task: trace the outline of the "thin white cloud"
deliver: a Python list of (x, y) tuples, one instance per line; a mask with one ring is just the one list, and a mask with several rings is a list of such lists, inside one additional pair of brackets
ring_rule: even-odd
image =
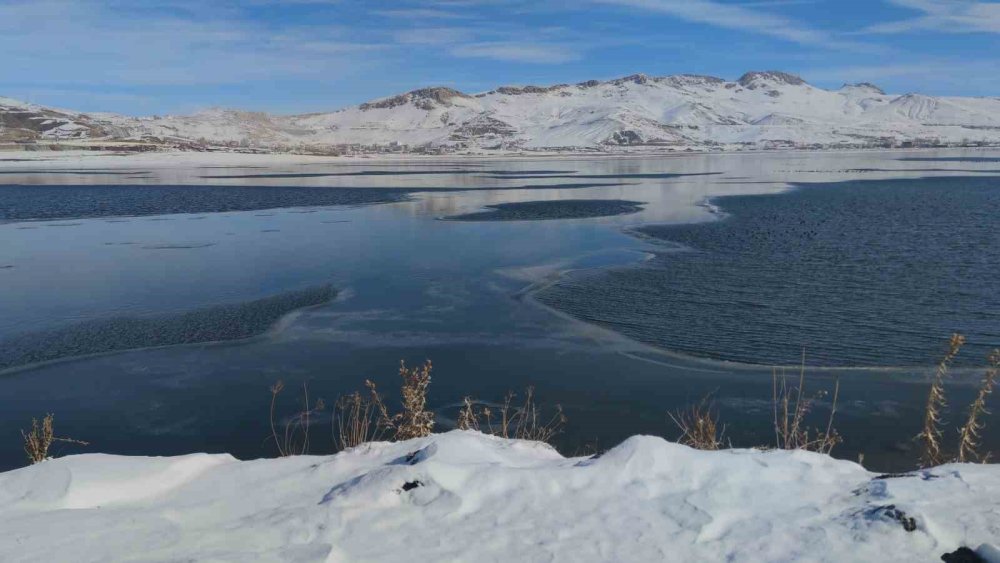
[(414, 19), (432, 19), (436, 20), (459, 19), (466, 19), (474, 17), (470, 15), (446, 10), (427, 8), (410, 8), (408, 9), (397, 9), (377, 10), (371, 11), (372, 14), (391, 18)]
[[(473, 10), (463, 14), (469, 16), (465, 21), (437, 22), (444, 25), (423, 25), (419, 18), (415, 27), (400, 27), (388, 32), (395, 43), (408, 50), (421, 46), (438, 47), (434, 53), (459, 58), (477, 58), (498, 61), (537, 64), (557, 64), (581, 59), (586, 48), (580, 41), (574, 42), (567, 39), (574, 36), (573, 30), (558, 26), (546, 25), (526, 26), (504, 19), (485, 23), (482, 14)], [(446, 6), (453, 9), (479, 8), (502, 5), (506, 12), (514, 7), (511, 2), (504, 3), (500, 0), (438, 0), (430, 2), (430, 6)], [(461, 25), (448, 25), (448, 23), (461, 23)]]
[(1000, 76), (995, 72), (996, 62), (984, 59), (976, 60), (931, 59), (899, 63), (845, 66), (826, 68), (805, 69), (800, 73), (811, 81), (835, 83), (871, 82), (895, 93), (919, 92), (936, 95), (948, 95), (993, 94), (1000, 89)]
[(870, 33), (889, 34), (928, 30), (950, 33), (1000, 33), (1000, 2), (985, 2), (961, 0), (888, 0), (892, 4), (922, 13), (917, 17), (870, 26), (864, 30)]
[(282, 79), (297, 77), (327, 77), (332, 73), (349, 71), (354, 64), (350, 54), (383, 50), (385, 45), (353, 39), (340, 29), (328, 26), (291, 25), (267, 27), (246, 18), (234, 17), (229, 9), (215, 5), (199, 11), (198, 5), (171, 0), (162, 4), (151, 2), (133, 7), (85, 0), (0, 1), (0, 47), (6, 76), (16, 76), (21, 81), (49, 84), (179, 85), (203, 85), (237, 83), (249, 80)]
[(739, 5), (744, 8), (759, 7), (778, 7), (798, 5), (811, 5), (819, 3), (822, 0), (754, 0), (740, 3)]
[(567, 45), (501, 41), (497, 42), (486, 42), (457, 45), (450, 51), (453, 56), (464, 58), (481, 58), (501, 61), (540, 64), (553, 64), (569, 62), (580, 59), (580, 54)]
[(393, 38), (399, 43), (410, 45), (438, 45), (465, 42), (473, 40), (476, 35), (476, 31), (470, 28), (440, 27), (435, 27), (431, 28), (416, 28), (400, 30), (393, 33)]
[(843, 41), (825, 31), (776, 13), (762, 10), (761, 6), (724, 3), (711, 0), (593, 0), (597, 3), (627, 7), (665, 14), (684, 20), (723, 28), (750, 32), (777, 38), (804, 45), (854, 49), (863, 49), (869, 47), (853, 42)]

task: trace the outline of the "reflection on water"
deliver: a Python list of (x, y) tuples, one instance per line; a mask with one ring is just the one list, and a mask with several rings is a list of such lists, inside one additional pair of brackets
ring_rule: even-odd
[[(308, 379), (315, 394), (331, 399), (371, 378), (392, 390), (397, 360), (435, 360), (432, 403), (445, 427), (462, 395), (498, 400), (507, 391), (535, 383), (542, 401), (563, 403), (571, 419), (564, 443), (570, 452), (586, 443), (605, 447), (634, 432), (672, 434), (665, 413), (714, 391), (737, 444), (764, 444), (772, 432), (759, 404), (771, 397), (768, 369), (698, 360), (659, 351), (537, 305), (528, 289), (546, 288), (567, 271), (643, 268), (659, 245), (622, 231), (647, 224), (700, 224), (716, 220), (720, 211), (707, 198), (781, 193), (790, 183), (955, 175), (961, 172), (908, 173), (899, 153), (798, 154), (582, 159), (345, 163), (310, 160), (240, 165), (229, 175), (255, 178), (217, 178), (205, 189), (204, 167), (229, 165), (200, 159), (189, 163), (163, 162), (158, 154), (123, 158), (121, 166), (149, 178), (73, 174), (87, 164), (45, 162), (60, 174), (4, 174), (2, 181), (27, 189), (54, 190), (69, 228), (46, 228), (44, 222), (0, 224), (0, 329), (0, 340), (115, 318), (181, 315), (220, 304), (253, 301), (304, 287), (330, 283), (340, 292), (336, 301), (286, 317), (280, 330), (244, 343), (141, 350), (53, 364), (0, 377), (0, 432), (10, 435), (39, 413), (55, 412), (61, 428), (107, 452), (166, 454), (195, 450), (230, 451), (246, 458), (271, 454), (264, 445), (268, 385), (280, 377), (292, 387)], [(840, 429), (847, 439), (839, 454), (852, 458), (862, 450), (871, 464), (887, 468), (907, 466), (924, 390), (921, 370), (845, 370), (814, 373), (816, 388), (828, 387), (834, 374), (843, 376)], [(520, 222), (454, 222), (437, 218), (479, 212), (490, 205), (584, 199), (646, 202), (637, 213), (607, 217)], [(135, 185), (165, 190), (150, 218), (77, 218), (87, 216), (138, 215), (135, 204), (115, 214)], [(221, 207), (206, 189), (244, 205), (246, 193), (278, 199), (279, 206)], [(0, 467), (19, 465), (21, 454), (14, 440), (0, 443)], [(457, 173), (330, 175), (353, 171), (427, 169)], [(289, 179), (265, 175), (301, 172), (303, 166), (324, 176)], [(38, 216), (54, 206), (43, 204), (26, 213), (6, 211), (8, 217)], [(91, 187), (96, 205), (68, 203)], [(4, 171), (38, 169), (37, 164), (3, 163)], [(601, 177), (600, 183), (567, 183), (561, 177)], [(929, 156), (962, 158), (984, 154), (955, 152)], [(952, 404), (962, 404), (967, 390), (955, 389)], [(336, 200), (338, 188), (361, 200)], [(854, 174), (843, 171), (862, 168), (887, 170)], [(115, 159), (102, 156), (100, 167), (107, 170)], [(185, 195), (212, 205), (191, 205)]]
[(203, 175), (198, 177), (204, 179), (243, 179), (266, 178), (311, 178), (334, 177), (376, 176), (391, 176), (395, 177), (417, 175), (476, 175), (483, 174), (489, 177), (512, 177), (520, 179), (531, 178), (541, 175), (567, 174), (561, 178), (571, 178), (575, 171), (569, 170), (520, 170), (516, 171), (494, 170), (483, 170), (472, 167), (468, 169), (456, 168), (441, 170), (422, 168), (411, 170), (397, 168), (385, 170), (367, 170), (344, 172), (331, 172), (309, 173), (296, 172), (220, 175)]
[(988, 156), (933, 156), (931, 157), (907, 157), (899, 158), (900, 161), (917, 162), (977, 162), (1000, 163), (1000, 158)]

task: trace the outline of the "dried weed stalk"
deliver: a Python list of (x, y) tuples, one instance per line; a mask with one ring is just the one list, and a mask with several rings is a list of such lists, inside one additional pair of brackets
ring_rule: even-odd
[(815, 430), (812, 434), (805, 424), (805, 418), (812, 409), (815, 400), (827, 395), (824, 390), (811, 397), (805, 394), (805, 360), (804, 354), (796, 387), (789, 387), (785, 371), (772, 370), (772, 405), (776, 447), (780, 449), (800, 449), (829, 454), (842, 439), (833, 426), (839, 395), (839, 378), (836, 380), (831, 405), (831, 411), (824, 431)]
[(516, 393), (510, 392), (506, 395), (503, 403), (494, 409), (484, 405), (477, 408), (477, 403), (467, 396), (463, 401), (463, 407), (458, 414), (458, 429), (474, 430), (504, 438), (537, 441), (549, 443), (561, 432), (567, 420), (561, 405), (556, 405), (554, 414), (550, 417), (545, 417), (537, 406), (533, 387), (527, 387), (522, 401), (515, 403)]
[(434, 413), (426, 410), (427, 394), (431, 379), (432, 363), (428, 359), (423, 366), (412, 368), (407, 368), (404, 361), (400, 362), (399, 374), (402, 379), (401, 389), (402, 401), (402, 412), (393, 417), (392, 424), (395, 430), (395, 439), (401, 441), (430, 435), (434, 426)]
[(941, 445), (942, 432), (940, 428), (941, 424), (941, 412), (946, 405), (944, 390), (944, 381), (951, 364), (963, 346), (965, 339), (961, 334), (955, 333), (950, 338), (948, 350), (937, 367), (927, 399), (923, 428), (916, 438), (923, 445), (920, 460), (920, 467), (930, 467), (940, 465), (945, 461)]
[(337, 450), (345, 450), (365, 443), (384, 440), (391, 427), (385, 423), (389, 419), (387, 410), (373, 382), (366, 379), (367, 395), (358, 392), (339, 398), (334, 406), (334, 414), (332, 418), (334, 442)]
[(995, 349), (989, 356), (989, 364), (980, 385), (976, 398), (970, 406), (967, 421), (959, 431), (960, 439), (957, 461), (961, 463), (975, 461), (987, 462), (990, 456), (988, 452), (982, 456), (978, 451), (980, 444), (981, 432), (985, 427), (985, 423), (979, 419), (991, 413), (986, 407), (987, 397), (991, 394), (996, 381), (997, 375), (1000, 370), (1000, 349)]
[(326, 406), (322, 398), (318, 399), (311, 407), (307, 383), (303, 383), (303, 402), (299, 412), (286, 419), (283, 429), (276, 423), (275, 416), (277, 397), (285, 389), (283, 381), (280, 380), (270, 387), (271, 396), (270, 411), (270, 423), (272, 434), (269, 439), (273, 439), (278, 450), (279, 456), (284, 457), (307, 454), (310, 446), (310, 425), (312, 416), (324, 410)]
[(704, 397), (700, 402), (687, 408), (669, 414), (670, 418), (682, 433), (677, 442), (700, 450), (717, 450), (721, 448), (725, 431), (724, 425), (720, 426), (718, 413), (714, 411), (709, 394)]
[(60, 442), (87, 446), (88, 442), (74, 439), (55, 436), (53, 427), (54, 415), (50, 413), (44, 416), (41, 422), (36, 419), (32, 419), (32, 426), (29, 432), (21, 431), (24, 442), (24, 450), (31, 464), (36, 464), (49, 459), (49, 451), (53, 443)]

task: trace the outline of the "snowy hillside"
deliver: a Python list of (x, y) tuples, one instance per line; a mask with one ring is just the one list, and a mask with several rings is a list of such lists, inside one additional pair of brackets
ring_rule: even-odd
[[(109, 115), (67, 114), (59, 118), (54, 111), (31, 106), (36, 114), (26, 117), (20, 105), (0, 98), (0, 140), (29, 136), (28, 129), (39, 139), (62, 138), (73, 132), (78, 137), (145, 140), (157, 143), (189, 143), (278, 148), (374, 145), (395, 150), (511, 150), (610, 149), (623, 146), (657, 147), (666, 149), (747, 148), (1000, 144), (1000, 98), (929, 97), (917, 94), (891, 95), (868, 83), (849, 85), (832, 91), (814, 87), (794, 75), (773, 71), (747, 73), (736, 81), (693, 75), (651, 77), (641, 74), (608, 81), (591, 81), (570, 85), (507, 87), (473, 95), (442, 87), (421, 89), (329, 113), (283, 116), (226, 110), (212, 110), (189, 116), (138, 118)], [(50, 119), (66, 119), (67, 124), (39, 126), (48, 114)]]
[(99, 138), (120, 135), (124, 132), (109, 129), (107, 124), (78, 113), (48, 108), (21, 102), (8, 98), (0, 97), (0, 142), (14, 142), (35, 141), (41, 139), (55, 140)]
[(503, 440), (476, 433), (458, 431), (405, 442), (373, 444), (330, 457), (298, 457), (240, 462), (226, 455), (193, 455), (170, 458), (141, 458), (92, 454), (57, 459), (0, 475), (0, 560), (9, 561), (515, 561), (939, 561), (941, 555), (967, 545), (989, 563), (1000, 562), (996, 541), (1000, 536), (1000, 468), (990, 465), (951, 465), (907, 475), (877, 476), (855, 464), (808, 452), (733, 450), (706, 453), (651, 437), (634, 437), (600, 456), (566, 459), (542, 443)]

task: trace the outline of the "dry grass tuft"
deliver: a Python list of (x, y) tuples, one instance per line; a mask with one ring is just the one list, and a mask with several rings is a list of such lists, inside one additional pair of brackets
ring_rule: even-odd
[(456, 423), (456, 427), (461, 430), (471, 430), (481, 432), (479, 421), (481, 411), (477, 411), (475, 402), (469, 396), (463, 397), (463, 405), (459, 412)]
[(431, 434), (434, 426), (434, 412), (426, 411), (427, 393), (431, 380), (432, 363), (428, 359), (423, 366), (412, 368), (407, 368), (404, 361), (400, 362), (399, 374), (402, 379), (401, 393), (402, 397), (402, 412), (393, 417), (392, 425), (395, 429), (395, 439), (400, 441), (427, 436)]
[(922, 444), (922, 450), (920, 461), (920, 467), (930, 467), (940, 465), (945, 461), (941, 446), (942, 432), (940, 428), (941, 423), (941, 412), (946, 405), (944, 390), (944, 381), (951, 364), (963, 346), (965, 339), (961, 334), (955, 333), (950, 338), (948, 350), (937, 367), (927, 399), (923, 429), (916, 437)]
[(32, 427), (29, 432), (21, 431), (24, 442), (24, 450), (31, 464), (37, 464), (49, 458), (49, 451), (53, 443), (60, 442), (81, 445), (89, 445), (89, 442), (55, 436), (53, 427), (54, 415), (50, 413), (44, 416), (40, 424), (37, 419), (32, 419)]
[(365, 443), (384, 440), (388, 433), (390, 427), (385, 423), (389, 418), (386, 408), (372, 381), (366, 379), (367, 396), (356, 391), (350, 395), (338, 399), (334, 406), (334, 414), (332, 419), (334, 440), (337, 450), (345, 450)]
[(833, 426), (839, 395), (839, 378), (836, 380), (831, 405), (831, 411), (824, 431), (815, 430), (812, 434), (805, 424), (805, 418), (812, 409), (815, 400), (825, 396), (826, 392), (822, 391), (812, 396), (805, 395), (805, 359), (803, 355), (797, 387), (789, 387), (785, 372), (772, 371), (772, 402), (774, 417), (775, 442), (778, 449), (800, 449), (829, 454), (842, 439)]
[(303, 383), (303, 401), (300, 411), (287, 419), (281, 432), (275, 420), (275, 412), (277, 397), (285, 389), (283, 381), (279, 380), (269, 388), (272, 395), (270, 406), (270, 422), (272, 433), (270, 439), (273, 439), (278, 450), (279, 456), (284, 457), (307, 454), (310, 446), (310, 427), (311, 417), (325, 409), (324, 399), (318, 399), (311, 407), (307, 383)]
[(682, 433), (676, 442), (701, 450), (717, 450), (721, 448), (726, 427), (719, 425), (719, 416), (713, 409), (710, 400), (710, 395), (706, 395), (699, 403), (678, 411), (669, 414), (670, 418)]
[(976, 398), (970, 406), (967, 421), (959, 431), (960, 439), (957, 461), (962, 463), (975, 460), (986, 463), (990, 457), (989, 453), (981, 456), (978, 451), (980, 444), (980, 433), (985, 427), (984, 423), (979, 420), (982, 416), (991, 414), (986, 407), (986, 399), (992, 392), (1000, 366), (1000, 349), (995, 349), (989, 356), (989, 363), (977, 394)]
[(515, 404), (516, 394), (511, 392), (506, 395), (503, 403), (494, 409), (484, 405), (477, 408), (477, 403), (468, 397), (463, 400), (464, 404), (459, 413), (457, 425), (459, 429), (479, 431), (488, 434), (510, 439), (537, 441), (549, 443), (561, 432), (567, 420), (560, 405), (556, 405), (554, 415), (546, 418), (536, 404), (533, 386), (525, 390), (524, 398), (519, 404)]

